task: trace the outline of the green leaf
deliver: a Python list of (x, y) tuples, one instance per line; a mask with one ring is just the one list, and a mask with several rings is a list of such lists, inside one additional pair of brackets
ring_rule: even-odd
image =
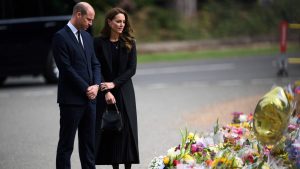
[(219, 130), (219, 119), (217, 119), (216, 124), (214, 127), (214, 136)]

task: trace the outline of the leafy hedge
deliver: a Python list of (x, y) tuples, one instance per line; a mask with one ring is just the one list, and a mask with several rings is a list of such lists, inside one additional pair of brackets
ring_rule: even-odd
[[(143, 5), (143, 0), (136, 0), (136, 9), (130, 12), (131, 22), (135, 31), (136, 38), (140, 41), (155, 41), (178, 40), (204, 39), (243, 36), (278, 35), (278, 24), (283, 17), (287, 18), (290, 22), (300, 22), (300, 10), (297, 9), (300, 5), (300, 0), (274, 0), (267, 4), (263, 4), (255, 1), (250, 3), (246, 1), (238, 0), (210, 0), (202, 1), (195, 16), (188, 18), (181, 17), (171, 6), (163, 6), (156, 0), (150, 0)], [(117, 0), (108, 2), (111, 4), (102, 5), (102, 8), (96, 8), (100, 5), (95, 3), (97, 15), (94, 27), (94, 33), (98, 34), (102, 26), (104, 17), (104, 11), (117, 3)], [(171, 4), (171, 0), (167, 1)]]

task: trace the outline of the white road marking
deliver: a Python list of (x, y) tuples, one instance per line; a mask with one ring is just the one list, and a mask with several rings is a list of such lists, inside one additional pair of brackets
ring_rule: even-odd
[(250, 83), (254, 85), (259, 85), (270, 84), (274, 84), (275, 80), (274, 78), (266, 78), (264, 79), (252, 79)]
[(156, 83), (154, 84), (148, 85), (147, 88), (154, 89), (159, 89), (166, 88), (171, 85), (167, 84), (168, 83)]
[(37, 91), (28, 91), (23, 93), (22, 95), (25, 97), (33, 97), (48, 96), (54, 95), (56, 94), (55, 91), (51, 90), (39, 90)]
[(218, 80), (217, 85), (224, 86), (238, 86), (243, 84), (243, 81), (241, 80), (221, 80), (223, 81), (219, 81)]
[(197, 81), (193, 81), (191, 82), (185, 82), (181, 85), (183, 86), (190, 87), (207, 87), (211, 85), (207, 82)]
[[(211, 82), (207, 81), (195, 81), (178, 83), (174, 84), (164, 83), (157, 83), (146, 85), (135, 85), (135, 88), (140, 89), (146, 89), (144, 88), (151, 89), (160, 89), (169, 87), (174, 86), (193, 87), (201, 87), (220, 86), (228, 86), (228, 87), (232, 86), (251, 85), (267, 85), (271, 86), (276, 84), (277, 80), (276, 78), (261, 78), (263, 79), (259, 79), (239, 80), (223, 80)], [(293, 80), (294, 79), (289, 79), (285, 80), (281, 80), (282, 83), (285, 84)]]
[(223, 64), (212, 64), (208, 65), (190, 66), (182, 66), (172, 67), (158, 68), (144, 69), (138, 69), (136, 75), (147, 75), (166, 74), (183, 73), (190, 72), (209, 71), (227, 70), (234, 69), (235, 67), (233, 63), (225, 63)]

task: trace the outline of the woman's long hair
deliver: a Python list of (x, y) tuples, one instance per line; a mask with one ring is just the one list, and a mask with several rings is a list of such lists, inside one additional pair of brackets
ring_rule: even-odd
[(128, 15), (125, 10), (124, 10), (120, 8), (116, 7), (114, 8), (113, 8), (106, 13), (105, 19), (105, 23), (104, 27), (101, 31), (101, 35), (109, 38), (111, 33), (111, 29), (109, 25), (108, 24), (108, 20), (113, 20), (115, 16), (121, 13), (124, 14), (125, 18), (125, 26), (123, 30), (122, 34), (120, 34), (120, 39), (124, 41), (125, 43), (126, 48), (130, 51), (132, 47), (132, 45), (134, 38), (132, 35), (133, 30), (131, 27), (128, 17)]

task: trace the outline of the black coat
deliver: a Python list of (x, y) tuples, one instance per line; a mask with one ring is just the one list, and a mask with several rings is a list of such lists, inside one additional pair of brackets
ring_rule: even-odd
[[(114, 96), (117, 98), (122, 98), (128, 117), (132, 134), (133, 136), (135, 148), (138, 155), (138, 138), (137, 115), (136, 107), (135, 94), (133, 85), (131, 77), (135, 75), (137, 62), (136, 49), (135, 43), (133, 43), (132, 48), (129, 52), (126, 47), (124, 42), (120, 40), (120, 49), (119, 53), (120, 57), (118, 66), (117, 78), (112, 78), (114, 77), (112, 69), (112, 65), (111, 48), (109, 38), (98, 37), (94, 39), (94, 46), (96, 55), (101, 65), (102, 80), (106, 82), (113, 82), (115, 85), (115, 90), (117, 90), (116, 94), (120, 94), (122, 96)], [(100, 92), (97, 98), (97, 113), (96, 134), (101, 136), (101, 130), (100, 130), (102, 114), (106, 106), (103, 92)]]

